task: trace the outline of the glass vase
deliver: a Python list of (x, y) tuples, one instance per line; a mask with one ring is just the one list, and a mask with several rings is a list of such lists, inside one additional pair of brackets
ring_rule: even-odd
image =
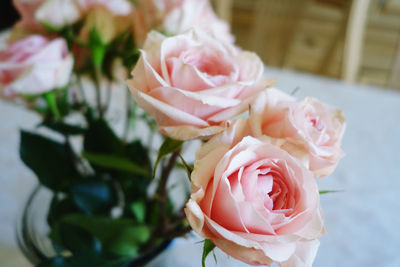
[[(42, 186), (37, 185), (30, 195), (25, 205), (21, 215), (17, 222), (16, 231), (18, 246), (27, 259), (35, 266), (37, 266), (50, 259), (57, 256), (56, 250), (49, 236), (50, 228), (47, 222), (47, 216), (53, 195), (53, 192)], [(172, 240), (164, 240), (161, 244), (152, 250), (142, 254), (121, 266), (123, 267), (146, 266), (162, 254), (166, 252), (168, 247), (172, 245)]]

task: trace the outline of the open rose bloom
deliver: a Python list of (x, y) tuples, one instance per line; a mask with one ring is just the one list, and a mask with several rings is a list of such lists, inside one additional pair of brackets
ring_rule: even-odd
[(153, 28), (169, 35), (175, 35), (183, 33), (192, 28), (198, 28), (224, 41), (232, 43), (234, 39), (230, 32), (229, 25), (224, 21), (218, 18), (214, 12), (209, 1), (210, 0), (137, 0), (137, 7), (134, 13), (134, 26), (135, 38), (139, 45), (144, 43), (147, 35)]
[(192, 186), (191, 198), (187, 203), (185, 211), (190, 224), (197, 233), (209, 239), (219, 248), (235, 258), (254, 265), (269, 265), (274, 262), (286, 267), (301, 266), (311, 266), (319, 245), (317, 238), (325, 232), (319, 204), (319, 194), (316, 182), (311, 172), (305, 168), (302, 163), (274, 144), (268, 139), (256, 139), (247, 135), (249, 130), (248, 122), (239, 120), (223, 133), (216, 136), (201, 147), (197, 153), (194, 169), (191, 176)]
[(4, 91), (4, 95), (10, 97), (19, 94), (31, 95), (44, 93), (64, 86), (68, 83), (71, 73), (73, 65), (73, 59), (67, 48), (66, 42), (61, 38), (49, 40), (39, 35), (32, 35), (13, 44), (6, 50), (0, 52), (0, 84)]
[(344, 154), (341, 149), (341, 142), (345, 128), (345, 119), (342, 111), (336, 108), (323, 103), (312, 97), (308, 97), (300, 102), (296, 102), (295, 99), (276, 89), (271, 88), (261, 94), (252, 106), (251, 115), (252, 123), (252, 127), (255, 136), (267, 135), (276, 138), (283, 138), (287, 140), (286, 149), (290, 152), (296, 152), (296, 145), (301, 147), (308, 152), (308, 166), (315, 175), (319, 177), (323, 177), (331, 174)]
[(232, 45), (217, 40), (210, 35), (200, 31), (193, 30), (186, 33), (172, 37), (166, 37), (156, 32), (150, 33), (142, 51), (141, 56), (132, 73), (133, 78), (128, 83), (137, 104), (156, 119), (162, 133), (176, 139), (185, 140), (201, 137), (207, 137), (223, 130), (225, 121), (245, 111), (260, 91), (264, 89), (270, 85), (270, 81), (261, 79), (263, 64), (257, 55), (239, 49)]

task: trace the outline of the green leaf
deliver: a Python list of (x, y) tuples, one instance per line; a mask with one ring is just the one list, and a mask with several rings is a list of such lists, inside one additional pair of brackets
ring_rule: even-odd
[(343, 192), (343, 190), (320, 190), (319, 193), (320, 194), (334, 193), (339, 192)]
[(77, 213), (79, 211), (72, 199), (69, 196), (65, 197), (58, 193), (55, 193), (51, 202), (49, 210), (47, 217), (47, 221), (50, 226), (52, 226), (63, 216), (67, 214), (73, 213)]
[(98, 238), (97, 238), (82, 228), (78, 226), (66, 223), (62, 223), (60, 226), (61, 245), (69, 250), (73, 253), (87, 252), (91, 252), (100, 253), (101, 251), (101, 244)]
[(135, 217), (139, 223), (144, 223), (145, 219), (146, 211), (146, 206), (144, 202), (145, 201), (136, 201), (130, 205), (130, 208)]
[(132, 258), (137, 256), (139, 254), (140, 246), (136, 242), (132, 242), (132, 240), (136, 240), (140, 234), (139, 232), (143, 229), (135, 228), (127, 228), (122, 231), (120, 235), (112, 240), (113, 241), (108, 243), (107, 249), (109, 252), (114, 254), (124, 256), (128, 256)]
[(145, 176), (149, 176), (149, 172), (144, 169), (141, 166), (137, 165), (128, 159), (124, 157), (115, 156), (106, 154), (95, 154), (87, 152), (83, 152), (81, 155), (91, 163), (98, 166), (116, 170), (124, 171), (129, 172), (133, 174), (141, 175)]
[(117, 194), (114, 187), (109, 183), (101, 181), (94, 180), (90, 181), (87, 180), (74, 183), (71, 188), (71, 197), (77, 207), (82, 211), (87, 214), (109, 213), (112, 207), (114, 207), (117, 203)]
[(92, 54), (93, 65), (94, 64), (96, 66), (102, 66), (104, 59), (104, 55), (105, 57), (106, 50), (104, 46), (94, 46), (91, 50)]
[(167, 155), (174, 152), (180, 148), (183, 144), (185, 142), (176, 140), (166, 137), (158, 152), (157, 160), (156, 161), (154, 166), (153, 179), (155, 176), (156, 172), (159, 162)]
[(53, 90), (54, 91), (47, 92), (43, 94), (45, 101), (46, 99), (47, 104), (53, 115), (56, 119), (57, 120), (61, 120), (61, 116), (59, 111), (58, 109), (56, 97), (55, 91)]
[(150, 202), (150, 206), (149, 210), (145, 211), (148, 213), (148, 218), (146, 218), (146, 221), (148, 221), (150, 225), (155, 225), (159, 224), (160, 216), (160, 208), (159, 201), (158, 201), (154, 199)]
[[(126, 203), (130, 203), (146, 196), (149, 183), (151, 183), (152, 168), (148, 151), (141, 143), (140, 141), (134, 141), (128, 144), (121, 144), (119, 139), (115, 139), (116, 146), (109, 146), (105, 145), (111, 140), (104, 140), (102, 145), (98, 145), (99, 147), (92, 149), (102, 150), (111, 152), (99, 152), (85, 151), (83, 156), (87, 158), (97, 173), (108, 173), (114, 180), (118, 180), (121, 186), (121, 188), (125, 193), (126, 199)], [(129, 212), (129, 205), (126, 210)], [(104, 138), (98, 138), (99, 140)]]
[(47, 119), (41, 123), (40, 126), (43, 126), (55, 131), (64, 135), (77, 135), (84, 134), (86, 130), (86, 129), (80, 126), (75, 125), (71, 125), (60, 121), (56, 121), (49, 119)]
[(95, 28), (94, 28), (90, 31), (89, 36), (89, 45), (91, 49), (90, 49), (92, 53), (92, 59), (94, 66), (100, 67), (103, 63), (106, 52), (106, 45), (104, 44), (102, 39), (97, 29)]
[(71, 157), (70, 156), (72, 152), (67, 145), (57, 142), (40, 135), (21, 130), (20, 149), (20, 156), (22, 160), (37, 176), (41, 184), (55, 191), (64, 190), (66, 185), (70, 184), (79, 175), (76, 171)]
[(125, 32), (118, 37), (112, 42), (112, 46), (115, 47), (116, 52), (115, 50), (117, 56), (121, 58), (125, 67), (128, 69), (132, 69), (137, 62), (140, 56), (140, 52), (136, 47), (132, 33), (128, 31), (129, 32)]
[(81, 227), (98, 238), (101, 242), (104, 251), (105, 251), (122, 256), (133, 256), (139, 249), (139, 248), (149, 240), (151, 236), (151, 232), (149, 227), (145, 225), (136, 223), (132, 220), (128, 219), (113, 219), (109, 217), (95, 216), (90, 216), (79, 214), (71, 214), (63, 217), (59, 221), (52, 229), (50, 236), (55, 241), (60, 240), (60, 226), (62, 223), (66, 223)]
[(191, 174), (193, 170), (193, 167), (188, 164), (187, 163), (184, 159), (180, 153), (179, 156), (186, 171), (189, 179), (191, 182)]
[(84, 137), (84, 150), (91, 153), (107, 154), (111, 154), (122, 155), (124, 150), (124, 147), (122, 142), (117, 136), (104, 119), (101, 119), (92, 121), (90, 117), (88, 119), (89, 123), (89, 127)]
[(132, 161), (139, 165), (144, 169), (149, 171), (150, 174), (151, 172), (151, 161), (149, 157), (149, 153), (147, 149), (143, 146), (140, 140), (135, 140), (125, 146), (125, 149), (124, 154)]
[(132, 69), (135, 65), (140, 57), (140, 51), (136, 49), (131, 49), (133, 50), (129, 50), (124, 53), (123, 62), (124, 66), (128, 68), (128, 69)]
[(57, 91), (57, 106), (60, 113), (62, 117), (64, 117), (70, 114), (72, 108), (74, 103), (71, 102), (70, 95), (70, 90), (68, 90), (72, 85), (72, 83), (70, 82), (63, 87), (58, 90)]
[(213, 251), (216, 246), (215, 245), (211, 240), (207, 239), (204, 242), (202, 258), (202, 267), (205, 267), (205, 261), (210, 252)]

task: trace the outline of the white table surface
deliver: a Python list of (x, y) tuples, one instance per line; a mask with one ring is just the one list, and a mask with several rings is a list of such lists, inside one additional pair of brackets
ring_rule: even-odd
[[(318, 181), (321, 189), (339, 189), (345, 192), (322, 195), (321, 200), (328, 233), (320, 239), (321, 245), (314, 266), (321, 267), (366, 267), (370, 266), (389, 267), (396, 267), (400, 266), (400, 155), (400, 93), (388, 90), (357, 85), (349, 85), (338, 81), (305, 74), (301, 74), (274, 69), (266, 69), (266, 76), (277, 78), (277, 88), (290, 92), (297, 87), (301, 88), (295, 95), (300, 98), (311, 95), (343, 109), (348, 121), (348, 126), (344, 137), (343, 148), (347, 155), (343, 158), (334, 174)], [(27, 196), (36, 180), (32, 172), (23, 165), (18, 156), (19, 128), (32, 129), (39, 120), (36, 115), (12, 104), (0, 100), (0, 255), (0, 267), (21, 267), (30, 266), (18, 250), (14, 237), (14, 229), (15, 221)], [(167, 252), (157, 259), (151, 266), (197, 267), (201, 266), (200, 262), (202, 245), (195, 243), (200, 239), (194, 237), (187, 239), (177, 239)], [(217, 251), (218, 266), (240, 267), (246, 265), (232, 259)], [(216, 266), (211, 256), (207, 262), (209, 266)]]

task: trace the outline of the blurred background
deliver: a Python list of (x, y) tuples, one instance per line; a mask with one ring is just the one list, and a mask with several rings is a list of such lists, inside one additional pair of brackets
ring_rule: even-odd
[(7, 28), (11, 28), (15, 22), (19, 19), (19, 16), (12, 4), (12, 0), (6, 0), (1, 2), (0, 7), (0, 29), (2, 30), (6, 30)]
[(400, 90), (400, 0), (252, 0), (214, 0), (215, 8), (219, 15), (231, 23), (233, 32), (237, 39), (237, 44), (248, 50), (253, 50), (261, 56), (266, 65), (278, 67), (356, 82), (388, 88)]

